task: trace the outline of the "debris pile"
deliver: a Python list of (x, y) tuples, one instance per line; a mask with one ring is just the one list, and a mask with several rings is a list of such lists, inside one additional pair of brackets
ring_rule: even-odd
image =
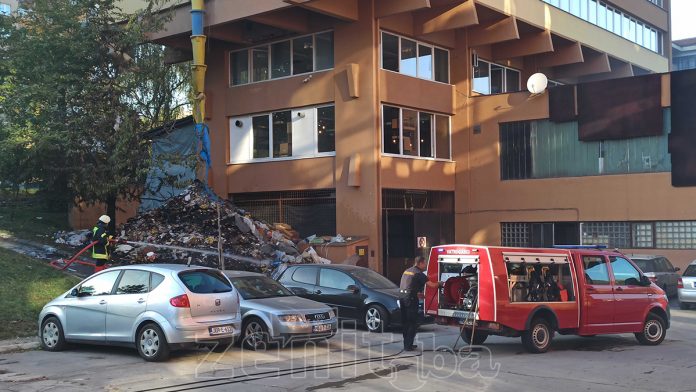
[[(202, 184), (196, 181), (181, 194), (170, 199), (161, 206), (130, 219), (118, 231), (119, 237), (129, 242), (116, 245), (112, 259), (115, 264), (144, 263), (149, 262), (188, 263), (219, 268), (218, 239), (220, 235), (226, 269), (258, 271), (264, 271), (281, 263), (331, 263), (326, 259), (322, 258), (288, 224), (269, 224), (255, 219), (244, 211), (225, 201), (216, 201), (206, 191)], [(88, 242), (87, 232), (58, 233), (56, 243), (81, 246)], [(218, 204), (220, 212), (220, 234), (218, 230)], [(154, 252), (155, 256), (148, 256), (148, 252)]]

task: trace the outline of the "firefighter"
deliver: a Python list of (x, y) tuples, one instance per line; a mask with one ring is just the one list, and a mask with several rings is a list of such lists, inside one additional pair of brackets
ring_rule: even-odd
[(96, 261), (95, 268), (95, 273), (104, 270), (107, 262), (110, 258), (109, 249), (109, 241), (112, 237), (107, 232), (107, 227), (111, 220), (111, 218), (107, 215), (102, 215), (98, 220), (97, 224), (93, 227), (92, 231), (91, 240), (92, 242), (96, 241), (97, 242), (92, 249), (92, 258)]
[(401, 299), (400, 297), (402, 325), (405, 351), (414, 351), (418, 347), (413, 344), (418, 326), (419, 320), (419, 299), (423, 297), (423, 292), (426, 285), (429, 287), (441, 287), (443, 282), (430, 282), (424, 272), (426, 269), (426, 263), (425, 258), (418, 256), (413, 266), (404, 271), (400, 283), (400, 287)]

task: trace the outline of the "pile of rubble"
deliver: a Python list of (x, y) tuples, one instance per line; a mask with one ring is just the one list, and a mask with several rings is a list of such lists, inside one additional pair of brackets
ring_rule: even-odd
[[(118, 231), (119, 238), (129, 241), (116, 246), (112, 259), (115, 264), (159, 262), (189, 263), (219, 268), (218, 238), (221, 239), (226, 269), (262, 271), (281, 263), (296, 263), (305, 262), (328, 263), (329, 261), (320, 257), (290, 226), (283, 224), (269, 224), (255, 219), (244, 211), (225, 201), (217, 200), (209, 194), (200, 182), (195, 182), (181, 194), (168, 200), (165, 204), (128, 220)], [(77, 246), (84, 244), (88, 238), (86, 232), (59, 233), (55, 242)], [(220, 232), (218, 232), (218, 206), (220, 219)]]

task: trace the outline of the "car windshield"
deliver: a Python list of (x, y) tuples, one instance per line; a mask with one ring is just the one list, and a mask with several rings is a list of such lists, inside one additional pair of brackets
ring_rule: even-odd
[(645, 273), (648, 272), (655, 272), (654, 264), (653, 260), (647, 259), (632, 259), (636, 265), (640, 268), (641, 271)]
[(395, 284), (383, 276), (372, 270), (364, 268), (351, 271), (350, 274), (364, 285), (369, 288), (374, 289), (387, 289), (398, 288)]
[(196, 270), (180, 272), (178, 275), (181, 280), (184, 284), (192, 293), (203, 294), (220, 293), (233, 291), (229, 283), (219, 271), (212, 270)]
[(696, 265), (689, 265), (686, 269), (683, 274), (684, 277), (696, 277)]
[(230, 278), (231, 282), (241, 295), (243, 299), (247, 300), (267, 298), (277, 297), (292, 296), (293, 294), (286, 288), (279, 283), (265, 276), (247, 276), (243, 277), (238, 277)]

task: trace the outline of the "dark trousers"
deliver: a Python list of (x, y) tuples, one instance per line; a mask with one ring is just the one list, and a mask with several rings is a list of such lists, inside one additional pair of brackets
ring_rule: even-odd
[(404, 345), (404, 349), (408, 349), (413, 345), (418, 325), (418, 299), (401, 299), (401, 316)]

